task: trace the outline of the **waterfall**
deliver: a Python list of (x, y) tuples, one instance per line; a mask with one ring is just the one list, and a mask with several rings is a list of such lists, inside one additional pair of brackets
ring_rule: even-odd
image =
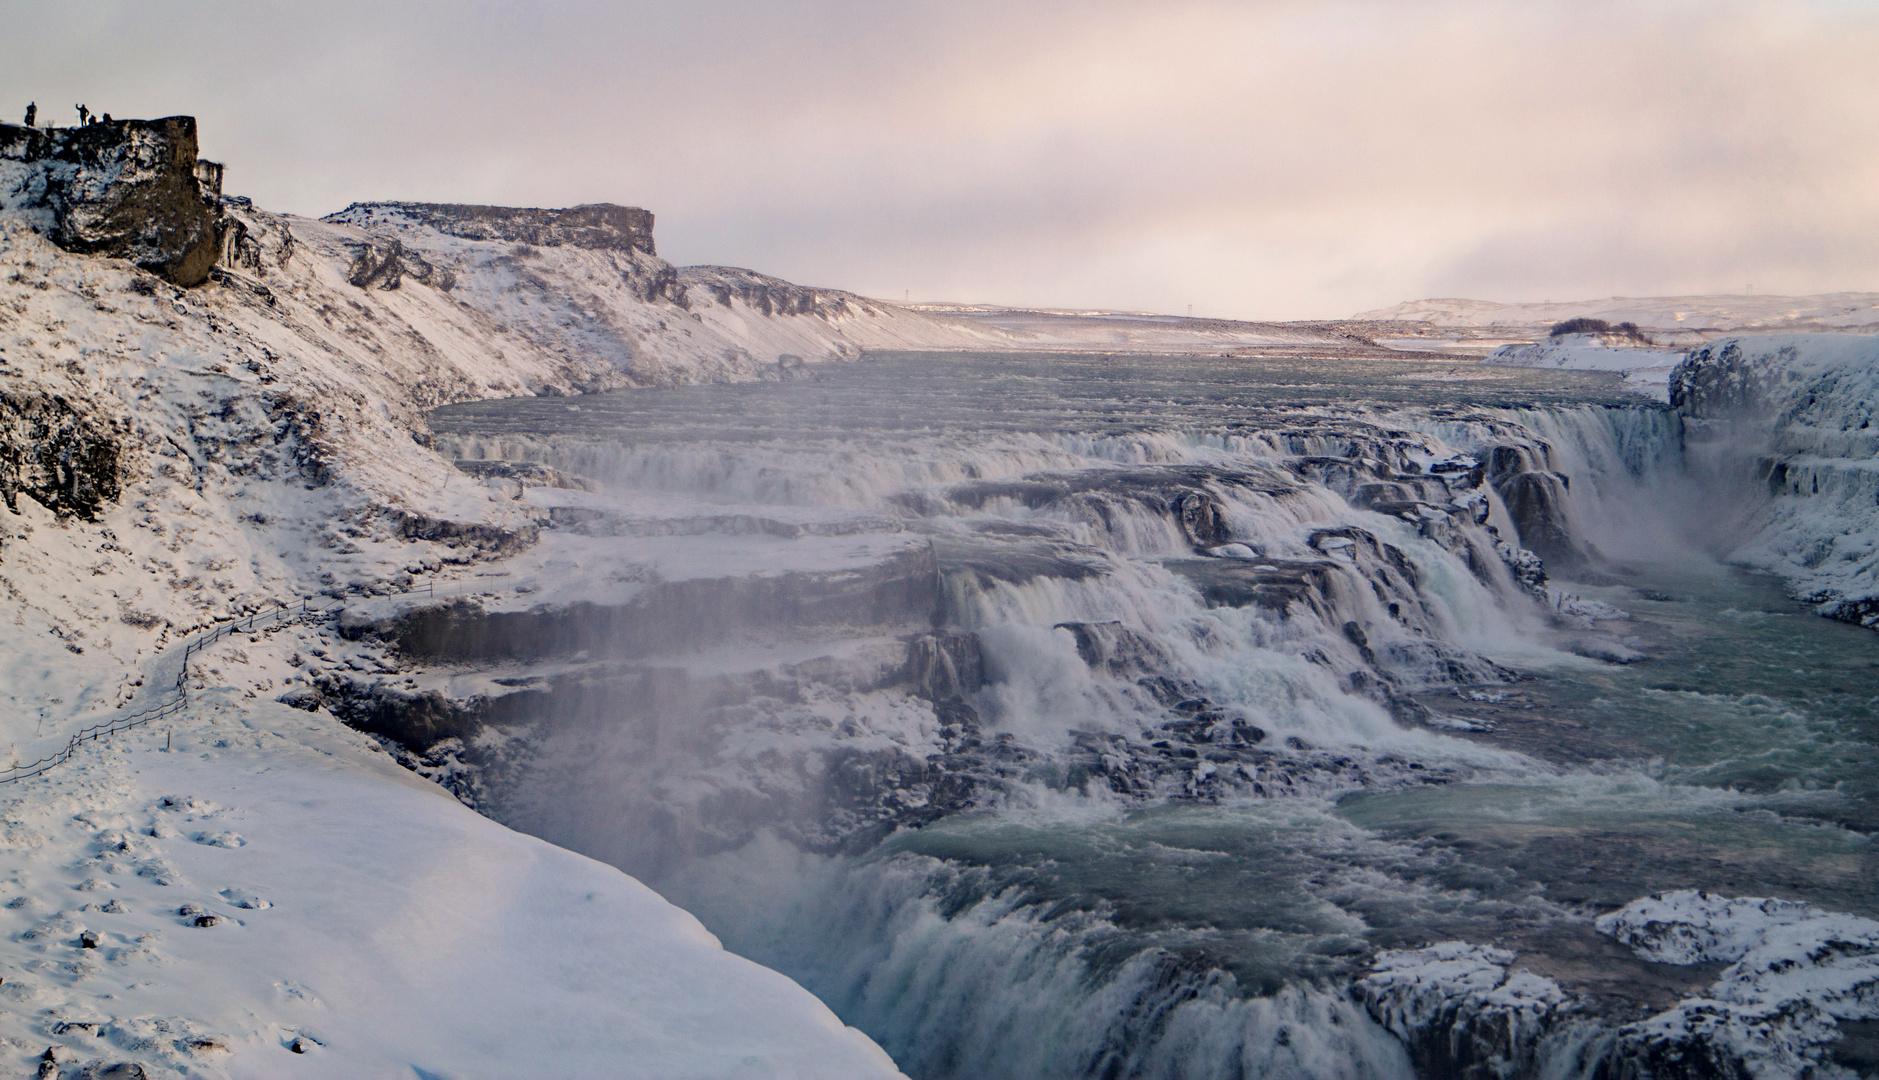
[[(794, 397), (805, 413), (753, 407), (748, 389), (720, 416), (692, 417), (661, 396), (630, 397), (528, 430), (455, 429), (436, 436), (447, 455), (531, 462), (581, 477), (595, 488), (556, 502), (583, 542), (651, 552), (647, 537), (682, 539), (688, 568), (740, 537), (778, 538), (711, 595), (726, 633), (691, 650), (659, 654), (660, 627), (635, 627), (646, 659), (571, 658), (534, 692), (534, 727), (518, 748), (477, 745), (489, 810), (518, 827), (624, 867), (700, 916), (729, 947), (797, 978), (919, 1077), (1408, 1077), (1440, 1054), (1498, 1046), (1492, 1006), (1448, 1016), (1466, 1038), (1444, 1050), (1385, 994), (1352, 996), (1381, 952), (1524, 934), (1541, 953), (1589, 926), (1582, 907), (1550, 898), (1538, 870), (1492, 862), (1498, 835), (1672, 810), (1703, 821), (1764, 805), (1757, 796), (1700, 787), (1709, 764), (1571, 758), (1577, 745), (1603, 750), (1599, 696), (1553, 692), (1649, 655), (1627, 643), (1622, 604), (1639, 567), (1702, 563), (1739, 518), (1679, 413), (1657, 407), (1368, 404), (1251, 408), (1150, 401), (1164, 421), (1145, 425), (1079, 398), (1059, 406), (1053, 366), (1025, 369), (1022, 417), (953, 369), (927, 398), (928, 367), (874, 363), (846, 376), (892, 387), (893, 408), (867, 396)], [(1588, 1014), (1570, 1022), (1529, 1018), (1520, 1049), (1546, 1075), (1593, 1076), (1615, 1050), (1614, 1029)], [(931, 576), (915, 590), (876, 591), (893, 613), (855, 603), (858, 569), (822, 577), (796, 568), (888, 535)], [(1472, 848), (1441, 827), (1452, 820), (1488, 838)], [(839, 594), (845, 615), (808, 621)], [(650, 562), (646, 589), (673, 588)], [(1812, 484), (1798, 463), (1782, 482)], [(1579, 719), (1548, 726), (1565, 704)]]

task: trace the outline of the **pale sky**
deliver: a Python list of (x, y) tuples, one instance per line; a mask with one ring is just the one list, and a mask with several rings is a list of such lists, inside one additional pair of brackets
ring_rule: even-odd
[(1449, 295), (1508, 301), (1713, 292), (1879, 291), (1879, 0), (1471, 2), (1404, 0), (1224, 3), (996, 0), (638, 2), (534, 4), (22, 2), (0, 0), (0, 101), (14, 123), (29, 99), (56, 123), (75, 120), (74, 102), (119, 116), (197, 115), (206, 155), (228, 163), (227, 188), (273, 210), (320, 216), (356, 200), (397, 199), (553, 206), (605, 200), (654, 210), (659, 252), (676, 263), (722, 263), (889, 298), (1130, 309), (1247, 318), (1339, 317), (1404, 300)]

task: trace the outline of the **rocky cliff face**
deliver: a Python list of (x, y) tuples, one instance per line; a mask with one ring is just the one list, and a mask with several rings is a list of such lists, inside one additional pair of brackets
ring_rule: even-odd
[[(20, 214), (67, 252), (122, 257), (186, 288), (203, 283), (220, 252), (220, 211), (214, 195), (199, 177), (195, 118), (179, 116), (161, 119), (102, 122), (79, 128), (45, 129), (0, 125), (0, 209)], [(220, 167), (205, 172), (219, 188)]]
[(813, 315), (829, 320), (855, 314), (880, 314), (888, 307), (849, 292), (798, 285), (767, 275), (739, 268), (712, 266), (696, 266), (679, 269), (676, 280), (682, 286), (687, 305), (706, 302), (729, 308), (735, 302), (767, 315)]
[(359, 226), (426, 226), (444, 234), (472, 240), (505, 241), (548, 247), (568, 246), (594, 250), (656, 254), (653, 238), (654, 215), (646, 210), (603, 203), (556, 209), (502, 207), (481, 205), (393, 202), (354, 203), (324, 220), (335, 223)]
[(1874, 426), (1874, 402), (1879, 393), (1879, 338), (1866, 335), (1773, 335), (1721, 340), (1692, 352), (1673, 374), (1670, 397), (1683, 417), (1687, 453), (1709, 482), (1737, 492), (1731, 503), (1750, 508), (1747, 520), (1727, 522), (1733, 559), (1784, 577), (1798, 597), (1821, 604), (1823, 614), (1879, 629), (1879, 542), (1868, 521), (1879, 492), (1879, 426)]

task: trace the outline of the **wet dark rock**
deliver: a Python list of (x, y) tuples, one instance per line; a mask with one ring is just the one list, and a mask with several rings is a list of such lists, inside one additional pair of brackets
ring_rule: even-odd
[(1571, 574), (1585, 569), (1588, 563), (1587, 554), (1574, 536), (1567, 517), (1566, 504), (1569, 481), (1563, 474), (1541, 471), (1528, 471), (1514, 474), (1497, 483), (1496, 488), (1517, 528), (1521, 545), (1539, 555), (1553, 572)]
[(1068, 622), (1056, 624), (1054, 628), (1068, 631), (1075, 640), (1077, 652), (1086, 665), (1120, 677), (1131, 677), (1156, 674), (1168, 665), (1168, 657), (1165, 651), (1151, 639), (1116, 622), (1098, 623)]
[(420, 608), (383, 622), (342, 626), (342, 634), (386, 640), (407, 656), (444, 657), (457, 661), (528, 660), (585, 653), (595, 658), (634, 658), (695, 648), (766, 628), (787, 628), (796, 633), (857, 628), (884, 629), (933, 624), (941, 599), (937, 568), (930, 548), (910, 549), (862, 569), (828, 572), (793, 572), (764, 576), (709, 578), (653, 583), (622, 604), (581, 603), (518, 612), (489, 612), (467, 601)]
[(1710, 434), (1714, 429), (1713, 422), (1764, 417), (1771, 411), (1769, 381), (1780, 378), (1798, 354), (1793, 345), (1782, 348), (1777, 355), (1787, 363), (1759, 363), (1753, 355), (1744, 352), (1739, 342), (1728, 340), (1694, 350), (1673, 370), (1669, 388), (1671, 406), (1689, 422), (1696, 421), (1694, 434)]
[(925, 698), (937, 702), (961, 699), (982, 689), (986, 681), (981, 643), (976, 634), (967, 632), (916, 636), (909, 644), (907, 663), (901, 677), (903, 683)]
[(1235, 607), (1258, 606), (1281, 612), (1294, 602), (1311, 603), (1327, 591), (1326, 575), (1336, 571), (1331, 563), (1278, 560), (1208, 560), (1166, 560), (1163, 565), (1194, 585), (1208, 607)]
[(476, 696), (462, 701), (448, 699), (436, 691), (414, 692), (381, 683), (362, 682), (329, 675), (320, 678), (320, 686), (308, 691), (317, 703), (324, 703), (336, 718), (360, 731), (389, 736), (414, 749), (427, 749), (443, 739), (471, 736), (492, 720), (489, 699)]
[(396, 531), (406, 539), (440, 542), (455, 548), (470, 548), (486, 558), (497, 558), (515, 554), (533, 545), (539, 538), (539, 530), (533, 525), (506, 527), (477, 522), (459, 522), (401, 509), (386, 511)]
[(205, 281), (221, 250), (219, 191), (207, 192), (197, 173), (197, 135), (194, 117), (180, 116), (154, 120), (128, 120), (57, 129), (0, 125), (0, 186), (16, 191), (13, 204), (42, 226), (50, 241), (74, 253), (124, 258), (172, 283), (191, 288)]
[(1231, 532), (1225, 521), (1224, 511), (1216, 497), (1204, 492), (1185, 492), (1172, 501), (1173, 509), (1184, 535), (1194, 547), (1204, 549), (1219, 546), (1231, 541)]
[(525, 487), (539, 487), (568, 490), (594, 491), (595, 485), (590, 481), (538, 463), (489, 459), (460, 459), (452, 462), (458, 471), (480, 479), (500, 478), (516, 480)]
[(1038, 474), (1008, 480), (980, 481), (957, 485), (947, 490), (944, 497), (955, 504), (976, 509), (995, 499), (1010, 499), (1032, 509), (1067, 508), (1106, 527), (1113, 527), (1119, 502), (1133, 503), (1150, 513), (1168, 518), (1198, 551), (1220, 546), (1232, 540), (1218, 495), (1210, 487), (1283, 496), (1293, 491), (1296, 485), (1282, 473), (1185, 465)]
[(935, 538), (934, 551), (941, 572), (949, 577), (969, 574), (981, 584), (997, 583), (1024, 584), (1043, 578), (1054, 578), (1071, 581), (1086, 580), (1099, 577), (1109, 572), (1109, 567), (1096, 552), (1073, 545), (1045, 540), (985, 543), (973, 539)]
[[(719, 266), (692, 266), (677, 270), (677, 283), (681, 290), (697, 290), (706, 294), (712, 303), (727, 307), (736, 302), (756, 310), (767, 316), (804, 316), (832, 320), (852, 315), (877, 314), (883, 310), (881, 306), (855, 294), (842, 291), (797, 285), (780, 279), (745, 269)], [(779, 357), (777, 376), (784, 377), (793, 368), (801, 368), (800, 357), (796, 366), (783, 363), (784, 357)]]

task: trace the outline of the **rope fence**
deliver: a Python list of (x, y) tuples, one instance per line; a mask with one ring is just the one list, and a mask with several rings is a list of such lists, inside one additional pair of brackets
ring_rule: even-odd
[[(349, 597), (342, 595), (320, 606), (313, 606), (313, 598), (303, 598), (297, 603), (278, 603), (274, 609), (235, 618), (186, 642), (171, 699), (118, 718), (80, 729), (56, 752), (30, 763), (15, 765), (0, 771), (0, 785), (40, 775), (70, 760), (84, 744), (151, 723), (181, 711), (188, 703), (188, 668), (191, 657), (233, 633), (252, 632), (258, 620), (275, 620), (287, 615), (323, 614), (331, 611)], [(394, 595), (421, 592), (434, 596), (436, 592), (434, 579), (385, 593), (372, 593), (356, 586), (348, 589), (347, 594), (356, 589), (363, 595)]]

